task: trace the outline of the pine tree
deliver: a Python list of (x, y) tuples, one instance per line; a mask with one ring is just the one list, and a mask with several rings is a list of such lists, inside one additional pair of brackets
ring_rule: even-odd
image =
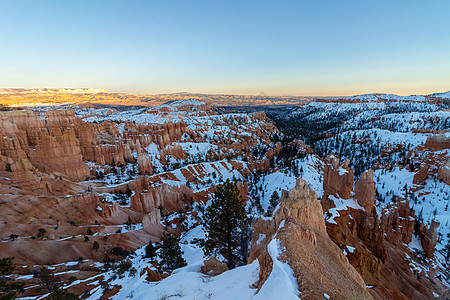
[(15, 269), (13, 262), (14, 257), (6, 257), (1, 259), (0, 260), (0, 300), (6, 300), (15, 299), (19, 293), (24, 292), (23, 283), (11, 282), (2, 276), (7, 275), (12, 273)]
[(166, 235), (162, 240), (162, 244), (160, 249), (159, 258), (161, 259), (159, 269), (160, 272), (164, 271), (171, 272), (175, 269), (180, 268), (187, 265), (186, 261), (182, 257), (183, 252), (182, 252), (177, 239), (172, 235)]
[(267, 215), (270, 216), (277, 205), (279, 200), (279, 196), (277, 192), (278, 191), (274, 191), (269, 201), (269, 206), (267, 211)]
[(208, 255), (225, 251), (228, 261), (228, 266), (231, 270), (233, 266), (233, 253), (240, 245), (240, 238), (241, 228), (246, 224), (248, 219), (245, 210), (245, 201), (239, 200), (239, 191), (235, 183), (228, 180), (223, 184), (218, 186), (213, 198), (211, 204), (207, 209), (202, 218), (202, 224), (207, 233), (207, 237), (203, 246), (206, 253)]
[(151, 241), (150, 241), (148, 245), (145, 248), (145, 257), (147, 258), (154, 259), (156, 256), (156, 250)]
[(44, 267), (39, 272), (39, 282), (43, 288), (47, 289), (50, 294), (49, 298), (53, 300), (72, 300), (79, 299), (78, 295), (73, 294), (62, 288), (58, 281), (58, 280), (50, 270)]

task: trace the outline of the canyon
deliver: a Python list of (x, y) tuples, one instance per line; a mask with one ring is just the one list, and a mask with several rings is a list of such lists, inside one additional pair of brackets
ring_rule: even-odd
[[(80, 97), (99, 96), (106, 91), (72, 91), (82, 95), (71, 103), (67, 92), (43, 91), (44, 97), (62, 97), (68, 100), (63, 104), (8, 109), (0, 112), (0, 257), (15, 257), (16, 270), (11, 278), (24, 283), (27, 288), (22, 297), (40, 297), (42, 293), (32, 288), (38, 282), (32, 275), (43, 265), (57, 273), (67, 289), (87, 299), (122, 299), (131, 294), (156, 298), (178, 293), (174, 290), (178, 285), (186, 297), (228, 294), (215, 286), (225, 286), (233, 278), (240, 279), (234, 288), (244, 298), (269, 299), (277, 296), (275, 287), (282, 287), (285, 298), (322, 299), (417, 299), (444, 298), (449, 289), (449, 173), (450, 117), (447, 100), (438, 96), (416, 96), (412, 99), (378, 94), (353, 98), (309, 99), (286, 114), (283, 107), (275, 114), (273, 108), (258, 108), (217, 106), (217, 102), (184, 95), (166, 103), (160, 99), (144, 106), (101, 105), (95, 102), (78, 104)], [(205, 235), (200, 220), (217, 187), (227, 180), (235, 181), (252, 223), (247, 260), (243, 259), (237, 268), (229, 270), (222, 263), (223, 257), (208, 258), (196, 242)], [(170, 274), (157, 274), (157, 264), (145, 258), (144, 249), (149, 242), (156, 243), (168, 234), (176, 235), (188, 265)], [(116, 275), (102, 265), (106, 256), (129, 262), (139, 275)], [(268, 211), (270, 199), (276, 193), (281, 196), (273, 212)], [(314, 133), (308, 123), (332, 124)], [(115, 288), (111, 290), (101, 288), (104, 281)], [(36, 94), (27, 91), (24, 101)], [(330, 121), (336, 115), (347, 117)], [(3, 96), (20, 97), (20, 93)], [(393, 112), (389, 107), (402, 107)]]

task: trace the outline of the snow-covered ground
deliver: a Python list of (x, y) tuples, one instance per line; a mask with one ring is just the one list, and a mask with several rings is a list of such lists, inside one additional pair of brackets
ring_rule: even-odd
[(379, 170), (375, 170), (374, 177), (378, 194), (384, 199), (383, 205), (389, 204), (394, 196), (400, 196), (410, 200), (410, 206), (414, 211), (417, 217), (421, 216), (425, 224), (429, 225), (433, 219), (441, 223), (438, 229), (438, 243), (436, 247), (439, 250), (443, 249), (450, 237), (448, 234), (450, 234), (450, 186), (449, 186), (433, 177), (429, 177), (425, 182), (422, 189), (415, 192), (411, 190), (417, 187), (413, 183), (414, 172), (410, 172), (406, 169), (397, 167), (392, 169), (392, 171)]

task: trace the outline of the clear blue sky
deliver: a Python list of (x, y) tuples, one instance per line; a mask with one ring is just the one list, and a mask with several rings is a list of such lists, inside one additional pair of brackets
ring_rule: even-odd
[(0, 87), (81, 87), (102, 88), (112, 91), (132, 93), (160, 93), (184, 91), (191, 92), (257, 94), (262, 91), (270, 95), (348, 95), (361, 93), (386, 92), (401, 94), (419, 94), (450, 90), (450, 0), (418, 1), (413, 0), (403, 1), (324, 1), (320, 0), (298, 1), (211, 1), (143, 1), (55, 0), (51, 1), (29, 0), (0, 0)]

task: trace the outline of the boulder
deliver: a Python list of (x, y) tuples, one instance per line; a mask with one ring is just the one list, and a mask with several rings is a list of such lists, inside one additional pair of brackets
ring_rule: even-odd
[(202, 273), (207, 275), (214, 276), (221, 274), (224, 272), (229, 270), (226, 264), (217, 260), (215, 257), (213, 257), (203, 261), (204, 265), (202, 266), (201, 267), (201, 271)]

